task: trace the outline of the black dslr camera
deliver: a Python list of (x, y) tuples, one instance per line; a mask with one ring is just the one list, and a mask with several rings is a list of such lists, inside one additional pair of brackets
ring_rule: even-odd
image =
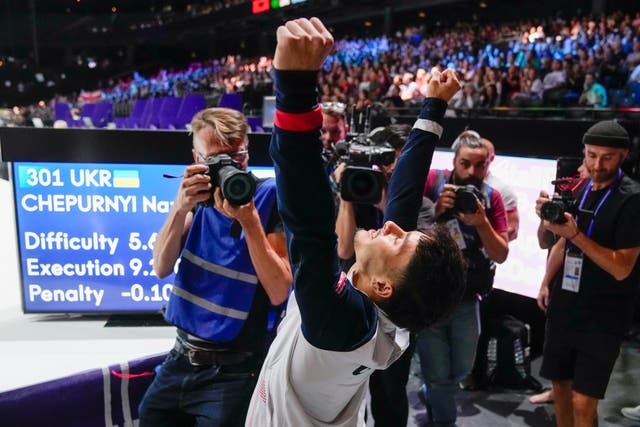
[(484, 194), (475, 185), (464, 185), (458, 186), (454, 189), (456, 195), (453, 209), (454, 213), (472, 214), (477, 212), (478, 208), (477, 205), (477, 201), (481, 201), (482, 203), (486, 203)]
[(366, 204), (375, 204), (381, 200), (383, 190), (386, 184), (386, 178), (382, 172), (373, 168), (374, 165), (380, 166), (392, 164), (395, 159), (395, 150), (389, 146), (369, 145), (373, 142), (363, 137), (356, 137), (351, 142), (336, 143), (336, 152), (340, 157), (340, 161), (344, 161), (348, 165), (342, 174), (340, 186), (340, 195), (343, 200)]
[(540, 210), (540, 214), (541, 218), (553, 223), (560, 224), (567, 222), (567, 220), (564, 216), (564, 213), (567, 212), (573, 215), (576, 210), (576, 201), (571, 191), (562, 191), (559, 196), (555, 196), (549, 201), (542, 204)]
[[(236, 206), (240, 206), (250, 202), (254, 195), (257, 185), (255, 177), (250, 173), (243, 170), (239, 164), (226, 154), (219, 154), (207, 159), (202, 164), (208, 166), (207, 175), (211, 177), (211, 192), (212, 196), (216, 187), (220, 187), (222, 196), (232, 205)], [(208, 206), (213, 206), (213, 196), (204, 204)]]

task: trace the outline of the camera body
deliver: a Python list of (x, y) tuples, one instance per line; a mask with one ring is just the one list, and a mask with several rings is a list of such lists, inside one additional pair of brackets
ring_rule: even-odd
[(483, 192), (474, 185), (461, 185), (456, 187), (454, 191), (456, 195), (454, 204), (453, 213), (473, 214), (478, 211), (477, 201), (480, 201), (484, 204), (486, 204), (485, 196)]
[(541, 218), (553, 223), (560, 224), (567, 222), (567, 220), (564, 216), (564, 213), (567, 212), (573, 215), (576, 210), (575, 198), (573, 196), (570, 191), (561, 193), (559, 196), (555, 196), (549, 201), (542, 204), (540, 208), (540, 214)]
[(250, 173), (243, 170), (240, 164), (235, 161), (227, 154), (219, 154), (209, 158), (201, 164), (207, 165), (208, 169), (205, 173), (211, 178), (211, 198), (203, 203), (207, 206), (213, 206), (213, 193), (217, 187), (220, 187), (222, 196), (225, 199), (232, 205), (236, 206), (240, 206), (250, 202), (254, 195), (257, 185), (255, 177)]
[(395, 150), (389, 146), (381, 145), (370, 145), (374, 143), (370, 139), (366, 139), (362, 142), (356, 140), (347, 144), (346, 158), (343, 158), (349, 166), (357, 166), (370, 168), (374, 165), (380, 166), (392, 164), (395, 159)]
[(395, 159), (395, 149), (384, 145), (373, 145), (372, 141), (360, 135), (348, 142), (336, 143), (336, 152), (339, 156), (339, 160), (348, 164), (341, 177), (340, 190), (341, 198), (346, 201), (365, 204), (377, 204), (381, 199), (383, 190), (386, 184), (386, 178), (380, 170), (374, 169), (374, 166), (385, 166), (393, 163)]

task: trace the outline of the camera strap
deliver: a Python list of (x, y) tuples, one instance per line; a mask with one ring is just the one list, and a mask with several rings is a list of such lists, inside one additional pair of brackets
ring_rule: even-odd
[[(563, 277), (561, 286), (563, 290), (571, 292), (578, 293), (580, 289), (580, 285), (583, 263), (583, 255), (581, 251), (574, 251), (574, 246), (571, 241), (567, 241), (567, 245), (565, 253)], [(622, 172), (619, 168), (616, 180), (610, 184), (606, 192), (597, 205), (590, 220), (589, 225), (585, 233), (587, 237), (591, 237), (596, 216), (601, 208), (618, 184), (622, 177)], [(578, 212), (582, 211), (588, 196), (591, 192), (593, 181), (589, 180), (578, 207)], [(579, 212), (576, 216), (576, 222), (579, 220)]]
[[(592, 234), (593, 227), (595, 219), (600, 209), (616, 187), (620, 181), (622, 177), (622, 170), (618, 168), (618, 174), (616, 180), (610, 184), (606, 193), (600, 200), (594, 211), (591, 219), (589, 225), (585, 234), (590, 238)], [(591, 190), (593, 184), (593, 180), (590, 180), (584, 192), (580, 203), (578, 208), (578, 212), (580, 212), (583, 208), (586, 200)], [(578, 221), (579, 213), (576, 215), (576, 222)]]

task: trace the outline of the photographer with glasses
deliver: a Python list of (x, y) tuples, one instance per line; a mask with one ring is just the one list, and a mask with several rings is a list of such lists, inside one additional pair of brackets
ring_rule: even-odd
[(345, 140), (348, 130), (348, 126), (346, 120), (346, 104), (339, 102), (324, 102), (321, 104), (323, 119), (321, 133), (322, 143), (324, 152), (333, 153), (337, 142)]
[(256, 186), (253, 176), (245, 172), (248, 164), (247, 137), (248, 126), (243, 113), (223, 108), (211, 108), (198, 112), (192, 121), (194, 163), (187, 167), (167, 220), (158, 234), (153, 253), (154, 271), (160, 279), (171, 274), (178, 259), (180, 264), (165, 315), (166, 320), (177, 327), (177, 342), (164, 362), (142, 400), (139, 411), (141, 427), (176, 426), (242, 426), (254, 386), (272, 336), (275, 319), (288, 296), (292, 280), (282, 224), (277, 211), (275, 181), (267, 178)]

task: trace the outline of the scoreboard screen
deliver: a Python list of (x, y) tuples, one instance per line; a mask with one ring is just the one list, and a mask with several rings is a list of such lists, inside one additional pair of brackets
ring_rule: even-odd
[(270, 10), (277, 9), (285, 7), (292, 5), (306, 2), (308, 0), (252, 0), (252, 14), (259, 14)]

